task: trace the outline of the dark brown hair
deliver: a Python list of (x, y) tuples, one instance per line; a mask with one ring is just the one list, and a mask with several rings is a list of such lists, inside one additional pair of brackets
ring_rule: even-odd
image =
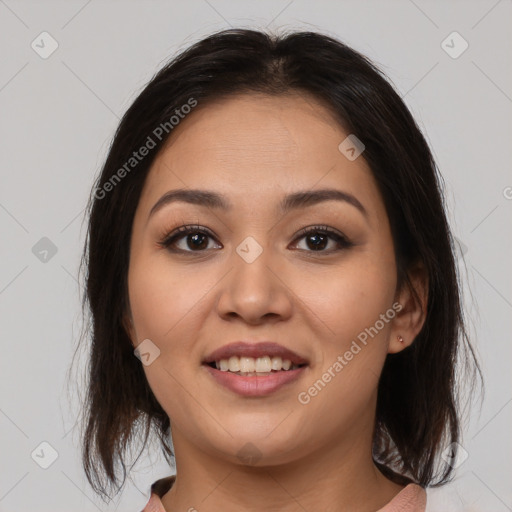
[[(83, 464), (88, 480), (96, 492), (106, 496), (109, 485), (119, 490), (126, 480), (125, 453), (136, 435), (143, 434), (144, 443), (138, 456), (145, 448), (151, 431), (156, 434), (167, 462), (171, 463), (173, 454), (169, 436), (169, 418), (153, 394), (122, 322), (127, 312), (127, 276), (132, 223), (144, 182), (157, 153), (172, 133), (172, 128), (156, 143), (156, 147), (130, 171), (118, 173), (158, 126), (166, 122), (192, 98), (201, 106), (224, 96), (254, 92), (275, 95), (294, 93), (308, 95), (324, 103), (347, 133), (355, 134), (365, 145), (364, 158), (369, 164), (384, 201), (392, 230), (399, 286), (411, 285), (407, 273), (413, 263), (422, 262), (427, 272), (429, 289), (425, 324), (412, 345), (398, 354), (388, 354), (379, 383), (373, 450), (374, 460), (383, 473), (398, 482), (414, 481), (424, 486), (446, 483), (453, 469), (438, 457), (443, 449), (460, 438), (460, 419), (456, 392), (462, 382), (455, 370), (461, 353), (464, 366), (481, 372), (467, 336), (461, 304), (461, 285), (454, 255), (456, 250), (447, 220), (439, 173), (427, 143), (408, 109), (381, 70), (367, 58), (334, 38), (314, 32), (298, 32), (277, 36), (253, 30), (232, 29), (213, 34), (187, 49), (166, 65), (150, 81), (123, 116), (88, 203), (89, 222), (82, 263), (86, 269), (83, 308), (89, 307), (90, 347), (87, 371), (86, 397), (83, 409), (85, 427), (82, 438)], [(118, 487), (117, 464), (121, 464), (124, 482)]]

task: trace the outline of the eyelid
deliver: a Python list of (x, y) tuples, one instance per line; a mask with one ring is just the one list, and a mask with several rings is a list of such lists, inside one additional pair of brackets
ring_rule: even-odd
[[(188, 234), (197, 232), (202, 233), (215, 239), (215, 236), (209, 229), (199, 225), (200, 224), (194, 225), (186, 224), (188, 225), (183, 225), (170, 231), (171, 232), (165, 231), (159, 238), (160, 240), (159, 245), (166, 247), (173, 241), (183, 237)], [(185, 251), (188, 252), (193, 252), (191, 251)]]
[(335, 236), (343, 239), (348, 242), (349, 241), (348, 237), (341, 232), (337, 230), (326, 225), (314, 225), (310, 226), (306, 226), (305, 228), (300, 229), (296, 235), (295, 240), (303, 237), (308, 234), (312, 232), (318, 232), (327, 234), (330, 236)]

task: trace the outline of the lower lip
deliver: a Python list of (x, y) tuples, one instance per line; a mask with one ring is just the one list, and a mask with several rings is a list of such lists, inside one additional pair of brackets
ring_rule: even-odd
[(265, 396), (275, 392), (284, 386), (300, 378), (307, 366), (305, 366), (292, 370), (281, 371), (265, 376), (240, 376), (234, 373), (227, 371), (221, 371), (205, 364), (203, 365), (213, 378), (220, 384), (238, 394), (245, 396)]

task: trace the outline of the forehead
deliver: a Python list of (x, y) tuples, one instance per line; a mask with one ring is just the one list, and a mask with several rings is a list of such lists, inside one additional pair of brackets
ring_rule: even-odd
[(335, 187), (357, 196), (361, 202), (367, 203), (369, 211), (374, 206), (375, 214), (382, 214), (382, 202), (370, 168), (362, 157), (350, 162), (337, 148), (348, 135), (326, 107), (311, 97), (299, 94), (274, 96), (247, 94), (232, 97), (199, 106), (174, 129), (168, 142), (156, 158), (148, 175), (141, 198), (141, 207), (148, 210), (164, 192), (179, 188), (201, 188), (218, 191), (230, 198), (232, 203), (241, 207), (250, 207), (251, 202), (277, 203), (284, 194), (299, 190)]

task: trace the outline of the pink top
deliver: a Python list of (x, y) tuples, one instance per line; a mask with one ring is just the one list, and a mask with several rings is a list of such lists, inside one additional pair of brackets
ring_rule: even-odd
[[(401, 491), (387, 504), (376, 512), (425, 512), (426, 506), (426, 492), (424, 488), (414, 483), (410, 483)], [(171, 476), (156, 481), (151, 487), (151, 497), (142, 512), (166, 512), (161, 502), (160, 498), (164, 496), (171, 487), (175, 480), (175, 476)]]

